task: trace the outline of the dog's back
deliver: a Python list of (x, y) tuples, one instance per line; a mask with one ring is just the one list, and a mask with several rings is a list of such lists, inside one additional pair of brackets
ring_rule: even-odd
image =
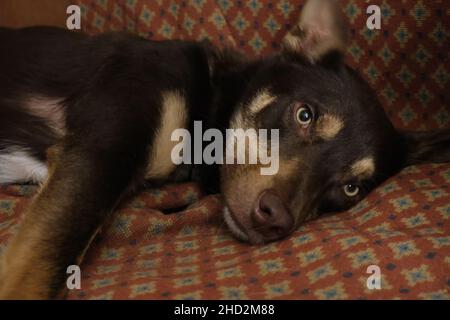
[[(114, 123), (125, 133), (127, 126), (137, 129), (140, 123), (147, 129), (141, 135), (150, 141), (157, 131), (166, 135), (174, 129), (188, 126), (189, 118), (202, 116), (209, 101), (209, 65), (206, 46), (192, 42), (171, 41), (161, 42), (152, 42), (124, 33), (112, 33), (91, 37), (61, 29), (48, 27), (36, 27), (16, 30), (1, 28), (0, 41), (9, 48), (0, 52), (0, 142), (0, 183), (23, 182), (42, 182), (48, 174), (45, 164), (46, 150), (64, 137), (68, 129), (75, 130), (86, 122), (97, 122), (99, 127), (108, 122), (109, 132), (90, 132), (89, 136), (94, 139), (103, 133), (102, 141), (95, 142), (101, 145), (115, 138)], [(147, 178), (164, 179), (172, 170), (172, 165), (160, 157), (168, 155), (166, 151), (155, 151), (154, 168), (149, 168)], [(90, 99), (85, 104), (82, 98), (91, 95), (99, 99)], [(109, 101), (98, 101), (102, 95), (107, 96)], [(127, 104), (115, 103), (119, 100), (128, 100)], [(116, 83), (120, 83), (121, 92), (117, 90)], [(168, 149), (161, 146), (153, 150)]]

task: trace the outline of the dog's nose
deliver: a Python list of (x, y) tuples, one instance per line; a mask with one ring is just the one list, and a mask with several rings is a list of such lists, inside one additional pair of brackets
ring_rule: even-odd
[(255, 206), (251, 217), (255, 230), (263, 236), (265, 241), (271, 241), (279, 239), (289, 234), (292, 230), (294, 223), (294, 219), (286, 208), (281, 198), (272, 192), (267, 190), (262, 192), (255, 204)]

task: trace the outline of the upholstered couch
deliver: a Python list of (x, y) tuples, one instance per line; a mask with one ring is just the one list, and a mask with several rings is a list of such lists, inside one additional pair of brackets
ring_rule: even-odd
[[(450, 164), (411, 166), (387, 181), (351, 210), (307, 223), (286, 240), (262, 246), (251, 246), (236, 241), (224, 225), (221, 215), (222, 205), (219, 195), (204, 195), (194, 183), (188, 183), (145, 191), (114, 216), (94, 242), (82, 266), (82, 289), (69, 292), (68, 299), (348, 299), (449, 299), (450, 273)], [(398, 0), (370, 1), (381, 6), (382, 18), (381, 30), (370, 31), (366, 26), (368, 1), (346, 0), (341, 3), (351, 25), (351, 35), (347, 58), (349, 64), (360, 71), (375, 89), (385, 109), (396, 126), (412, 130), (450, 127), (449, 86), (449, 51), (450, 5), (448, 1)], [(151, 39), (209, 39), (219, 45), (235, 46), (249, 55), (267, 54), (277, 49), (283, 36), (296, 20), (304, 1), (298, 0), (272, 1), (193, 0), (189, 1), (156, 0), (79, 0), (83, 13), (82, 27), (86, 32), (95, 33), (110, 30), (127, 30)], [(26, 185), (0, 186), (0, 250), (20, 221), (21, 215), (37, 187)], [(368, 290), (367, 283), (369, 265), (378, 265), (381, 272), (381, 289)], [(180, 207), (185, 204), (190, 204), (186, 210), (165, 216), (159, 209)]]

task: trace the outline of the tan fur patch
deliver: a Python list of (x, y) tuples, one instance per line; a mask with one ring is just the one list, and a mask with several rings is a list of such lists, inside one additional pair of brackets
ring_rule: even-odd
[(302, 50), (302, 43), (301, 38), (290, 33), (289, 33), (287, 34), (286, 34), (283, 40), (283, 43), (285, 47), (295, 52), (298, 52)]
[(230, 128), (241, 129), (246, 129), (255, 127), (251, 123), (247, 118), (244, 112), (248, 110), (249, 115), (254, 115), (261, 111), (277, 98), (271, 94), (268, 89), (264, 89), (259, 91), (246, 107), (242, 108), (238, 108), (238, 111), (230, 122)]
[(58, 192), (73, 193), (69, 190), (76, 185), (75, 181), (65, 180), (62, 188), (49, 185), (52, 180), (62, 153), (62, 145), (56, 144), (46, 150), (48, 173), (47, 179), (42, 184), (25, 214), (25, 218), (21, 224), (17, 234), (11, 240), (2, 257), (0, 272), (0, 299), (48, 299), (50, 292), (49, 284), (55, 267), (53, 260), (44, 258), (51, 247), (46, 237), (54, 233), (55, 225), (50, 225), (55, 222), (54, 216), (60, 216), (67, 206), (66, 198), (59, 196)]
[[(49, 217), (49, 210), (54, 209), (54, 206), (50, 207), (46, 200), (42, 200), (41, 193), (48, 188), (48, 182), (53, 174), (54, 168), (54, 160), (52, 158), (48, 177), (33, 200), (25, 215), (25, 219), (22, 223), (18, 232), (11, 240), (6, 249), (2, 257), (0, 269), (0, 300), (5, 299), (48, 299), (50, 292), (49, 285), (53, 268), (51, 261), (42, 258), (47, 250), (48, 243), (44, 241), (42, 235), (51, 234), (52, 230), (48, 230), (46, 221)], [(52, 147), (48, 151), (53, 157), (57, 157), (56, 147)]]
[(230, 122), (230, 128), (238, 129), (239, 128), (246, 129), (244, 128), (248, 127), (247, 121), (244, 118), (241, 108), (238, 108), (239, 111), (235, 114), (233, 118)]
[(159, 179), (167, 177), (174, 170), (175, 166), (171, 158), (171, 152), (174, 146), (180, 142), (171, 141), (172, 132), (176, 129), (185, 128), (188, 120), (185, 99), (180, 92), (174, 91), (164, 92), (162, 96), (162, 105), (161, 118), (159, 122), (161, 125), (158, 129), (153, 143), (149, 162), (147, 168), (146, 178), (151, 179)]
[(256, 114), (261, 111), (276, 99), (276, 97), (270, 94), (270, 93), (267, 89), (263, 89), (265, 90), (262, 90), (254, 97), (249, 105), (248, 109), (252, 114)]
[(318, 136), (325, 140), (329, 140), (337, 136), (338, 133), (343, 129), (344, 125), (343, 121), (335, 115), (325, 114), (318, 119), (316, 132)]
[[(17, 233), (11, 240), (2, 257), (0, 269), (0, 299), (46, 299), (54, 297), (62, 297), (64, 293), (64, 288), (52, 288), (53, 281), (60, 279), (61, 274), (57, 274), (62, 268), (60, 259), (65, 253), (59, 242), (62, 236), (68, 236), (70, 219), (80, 219), (84, 217), (73, 214), (74, 206), (74, 197), (82, 192), (89, 192), (83, 178), (90, 179), (93, 171), (88, 165), (81, 162), (78, 154), (63, 155), (62, 146), (57, 144), (47, 150), (49, 173), (48, 177), (29, 207)], [(85, 250), (81, 250), (76, 257), (78, 263), (82, 260)], [(84, 222), (98, 224), (97, 218), (92, 218)], [(87, 234), (89, 243), (95, 237), (95, 233)]]
[[(49, 173), (48, 177), (35, 196), (31, 204), (27, 209), (24, 219), (17, 232), (11, 240), (1, 258), (0, 273), (0, 299), (48, 299), (55, 294), (50, 286), (55, 276), (55, 271), (59, 269), (58, 263), (55, 259), (55, 254), (61, 255), (65, 252), (58, 252), (58, 244), (56, 240), (67, 222), (64, 217), (65, 213), (69, 211), (72, 206), (72, 196), (81, 186), (76, 176), (69, 175), (65, 172), (58, 171), (57, 166), (61, 171), (61, 162), (62, 146), (57, 144), (47, 150)], [(61, 287), (61, 291), (56, 292), (56, 297), (63, 297), (65, 289)], [(80, 263), (86, 250), (83, 250), (76, 259)], [(90, 241), (96, 236), (92, 234)], [(77, 163), (74, 158), (72, 163)]]
[(372, 157), (367, 157), (360, 160), (359, 160), (352, 165), (351, 170), (352, 175), (356, 176), (365, 177), (370, 177), (374, 174), (375, 170), (375, 165), (374, 161)]
[(277, 178), (286, 179), (288, 179), (293, 176), (297, 174), (301, 164), (302, 164), (302, 160), (299, 158), (294, 158), (292, 159), (280, 159), (280, 168), (278, 173)]
[[(266, 107), (276, 99), (276, 97), (270, 94), (269, 90), (265, 89), (259, 91), (256, 95), (251, 101), (245, 108), (238, 108), (239, 111), (235, 114), (233, 118), (230, 122), (230, 129), (242, 129), (246, 132), (241, 135), (237, 135), (244, 140), (246, 145), (246, 153), (245, 155), (246, 159), (250, 159), (250, 154), (253, 158), (258, 157), (258, 135), (253, 135), (249, 132), (245, 131), (249, 129), (254, 129), (254, 125), (252, 122), (252, 116), (256, 114), (262, 110)], [(234, 138), (227, 141), (227, 152), (233, 151), (236, 160), (236, 146)], [(234, 151), (228, 146), (232, 143), (235, 147)], [(245, 114), (247, 110), (249, 114)]]

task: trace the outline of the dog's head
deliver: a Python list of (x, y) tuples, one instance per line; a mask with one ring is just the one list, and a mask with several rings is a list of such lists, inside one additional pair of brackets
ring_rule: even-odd
[(311, 0), (305, 5), (299, 23), (286, 35), (281, 52), (261, 63), (249, 84), (231, 120), (231, 128), (279, 129), (279, 169), (275, 175), (261, 175), (260, 165), (227, 164), (221, 167), (221, 187), (226, 205), (225, 220), (234, 234), (241, 239), (256, 243), (271, 241), (284, 237), (292, 232), (300, 223), (324, 213), (348, 209), (365, 197), (373, 188), (405, 166), (425, 162), (439, 162), (450, 161), (450, 132), (411, 134), (398, 131), (392, 126), (379, 103), (375, 94), (361, 77), (343, 62), (347, 31), (336, 0)]

